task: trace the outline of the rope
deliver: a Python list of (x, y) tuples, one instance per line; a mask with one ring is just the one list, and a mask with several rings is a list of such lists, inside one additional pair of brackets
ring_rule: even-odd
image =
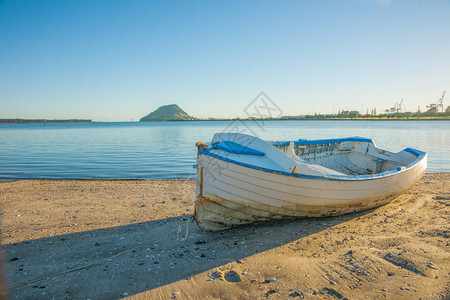
[[(187, 220), (186, 224), (180, 225), (177, 230), (177, 240), (182, 241), (186, 240), (188, 236), (188, 234), (189, 224), (195, 220), (195, 217), (193, 216)], [(184, 225), (186, 227), (185, 236), (181, 238), (181, 232)]]
[[(192, 215), (185, 224), (181, 225), (176, 229), (175, 229), (148, 241), (142, 244), (127, 250), (123, 251), (111, 256), (98, 260), (83, 266), (74, 268), (66, 271), (57, 273), (43, 277), (30, 281), (10, 287), (4, 290), (7, 291), (12, 290), (17, 288), (31, 284), (40, 281), (56, 277), (70, 273), (90, 267), (102, 263), (107, 260), (115, 258), (143, 247), (160, 239), (168, 236), (177, 231), (177, 240), (183, 241), (187, 238), (188, 234), (188, 228), (189, 224), (195, 219)], [(184, 238), (180, 239), (178, 232), (181, 232), (181, 228), (186, 225), (186, 234)]]

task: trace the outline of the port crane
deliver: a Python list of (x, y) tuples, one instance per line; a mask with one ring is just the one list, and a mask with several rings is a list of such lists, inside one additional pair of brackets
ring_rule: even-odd
[(444, 91), (441, 97), (437, 102), (438, 103), (432, 103), (432, 104), (425, 106), (428, 108), (426, 109), (436, 108), (436, 112), (443, 112), (444, 110), (443, 102), (446, 91)]
[(384, 110), (388, 113), (398, 113), (402, 112), (403, 97), (400, 102), (396, 102), (394, 106), (394, 107)]

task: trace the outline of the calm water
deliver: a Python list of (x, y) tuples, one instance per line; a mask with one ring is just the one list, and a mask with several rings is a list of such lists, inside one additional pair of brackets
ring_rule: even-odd
[(378, 147), (396, 152), (408, 147), (428, 152), (428, 172), (450, 171), (450, 122), (446, 121), (267, 121), (263, 123), (257, 123), (253, 121), (211, 121), (207, 122), (156, 122), (53, 124), (0, 124), (0, 179), (51, 178), (65, 179), (88, 178), (130, 179), (134, 178), (149, 179), (176, 179), (187, 178), (195, 174), (194, 166), (196, 157), (195, 141), (209, 142), (214, 133), (227, 131), (249, 133), (268, 140), (281, 140), (305, 138), (310, 139), (358, 136), (373, 138)]

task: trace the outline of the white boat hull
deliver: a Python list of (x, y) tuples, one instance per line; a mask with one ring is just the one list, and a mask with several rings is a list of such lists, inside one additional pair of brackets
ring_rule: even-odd
[(195, 215), (196, 220), (200, 228), (207, 231), (215, 231), (255, 222), (286, 218), (335, 216), (376, 207), (389, 202), (414, 185), (424, 175), (427, 165), (426, 157), (412, 167), (402, 169), (392, 174), (368, 179), (364, 178), (342, 179), (322, 178), (311, 176), (299, 176), (267, 171), (248, 167), (208, 155), (202, 154), (198, 156), (197, 167), (197, 177)]

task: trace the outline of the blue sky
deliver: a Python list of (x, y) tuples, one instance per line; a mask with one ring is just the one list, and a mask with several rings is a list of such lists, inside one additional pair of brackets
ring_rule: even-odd
[[(65, 1), (0, 0), (0, 118), (88, 118), (98, 121), (122, 121), (137, 120), (162, 105), (176, 103), (190, 114), (199, 117), (224, 117), (245, 116), (244, 109), (262, 90), (288, 115), (336, 112), (340, 109), (355, 110), (376, 108), (380, 112), (404, 98), (406, 109), (414, 111), (438, 100), (444, 90), (450, 91), (450, 1), (380, 0), (300, 1)], [(447, 107), (450, 103), (447, 97), (443, 104)]]

